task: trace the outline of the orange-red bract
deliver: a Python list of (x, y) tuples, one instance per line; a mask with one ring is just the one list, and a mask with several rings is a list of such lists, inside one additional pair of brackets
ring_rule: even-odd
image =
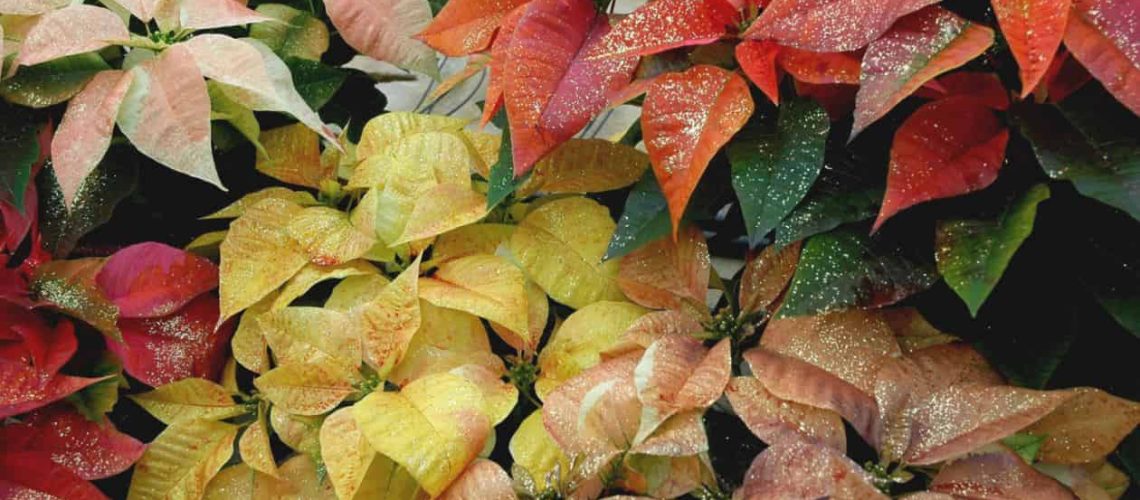
[(600, 58), (638, 56), (653, 54), (680, 47), (711, 43), (726, 34), (728, 26), (735, 23), (737, 12), (727, 0), (657, 0), (643, 5), (619, 21), (614, 27), (586, 56), (591, 59)]
[(0, 345), (0, 380), (5, 381), (0, 386), (0, 419), (27, 412), (61, 399), (102, 379), (76, 377), (60, 374), (60, 370), (76, 351), (77, 343), (73, 326), (68, 320), (62, 320), (53, 328), (34, 312), (0, 301), (0, 339), (4, 340)]
[(776, 65), (776, 59), (780, 52), (780, 47), (773, 41), (756, 41), (746, 40), (735, 47), (735, 56), (746, 76), (775, 104), (779, 104), (779, 76)]
[(947, 71), (963, 65), (986, 50), (994, 41), (994, 31), (961, 18), (947, 10), (935, 6), (920, 11), (899, 20), (885, 35), (868, 46), (862, 62), (861, 85), (857, 95), (854, 126), (851, 135), (853, 137), (884, 115), (905, 98), (930, 80)]
[(939, 1), (937, 0), (773, 0), (744, 35), (748, 39), (774, 39), (782, 45), (819, 52), (836, 52), (854, 50), (864, 46), (887, 31), (896, 19)]
[(929, 83), (915, 92), (914, 96), (936, 99), (952, 96), (967, 96), (973, 99), (978, 103), (996, 110), (1004, 110), (1008, 109), (1010, 101), (1008, 93), (1001, 83), (996, 74), (991, 73), (962, 71), (950, 74)]
[(506, 69), (505, 64), (509, 56), (509, 51), (514, 32), (522, 16), (526, 11), (526, 5), (518, 7), (509, 13), (502, 21), (498, 33), (491, 47), (491, 60), (488, 64), (488, 83), (486, 91), (485, 100), (480, 126), (484, 126), (491, 121), (503, 106), (503, 95), (505, 87)]
[(592, 60), (584, 58), (610, 29), (607, 17), (597, 14), (591, 0), (535, 0), (527, 6), (512, 35), (506, 63), (504, 97), (510, 121), (515, 176), (526, 173), (543, 157), (582, 129), (596, 113), (604, 109), (610, 100), (631, 78), (638, 58), (631, 56)]
[(900, 211), (922, 202), (940, 198), (952, 197), (982, 189), (994, 181), (1003, 162), (1009, 133), (990, 109), (967, 97), (951, 97), (923, 105), (904, 122), (897, 132), (892, 146), (886, 193), (872, 231), (877, 230), (888, 219)]
[(488, 48), (495, 32), (506, 15), (517, 7), (530, 0), (456, 0), (447, 3), (433, 19), (430, 25), (420, 33), (416, 37), (443, 54), (454, 57), (468, 55)]
[(660, 76), (652, 84), (645, 99), (641, 121), (646, 146), (657, 179), (667, 200), (674, 234), (676, 234), (686, 206), (710, 160), (747, 121), (755, 109), (746, 81), (737, 74), (713, 66), (698, 65), (682, 73), (673, 73)]
[(33, 412), (20, 422), (0, 427), (0, 443), (4, 443), (0, 454), (21, 453), (40, 455), (63, 466), (82, 479), (91, 480), (107, 478), (125, 470), (140, 458), (146, 446), (134, 438), (117, 430), (105, 416), (95, 422), (87, 419), (66, 405), (59, 404)]
[(1114, 97), (1136, 114), (1140, 114), (1140, 39), (1140, 34), (1134, 25), (1140, 16), (1140, 3), (1134, 1), (1104, 0), (1074, 0), (1073, 7), (1064, 37), (1065, 45), (1075, 58), (1083, 64), (1093, 76), (1097, 78)]
[(1063, 36), (1072, 0), (991, 0), (992, 5), (1003, 35), (1019, 68), (1022, 99), (1031, 93), (1047, 70)]
[(779, 66), (790, 74), (798, 81), (815, 84), (847, 84), (858, 85), (861, 72), (860, 63), (861, 54), (857, 52), (844, 52), (824, 53), (802, 50), (789, 47), (782, 47), (779, 54), (778, 61)]

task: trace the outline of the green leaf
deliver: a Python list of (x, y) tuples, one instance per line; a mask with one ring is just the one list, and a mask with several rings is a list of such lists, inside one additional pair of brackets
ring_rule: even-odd
[(647, 244), (670, 234), (671, 223), (667, 207), (667, 202), (652, 171), (648, 170), (632, 189), (628, 197), (623, 211), (603, 259), (607, 260), (621, 257)]
[(67, 397), (66, 400), (72, 404), (79, 413), (89, 420), (99, 422), (105, 414), (110, 412), (118, 401), (118, 391), (120, 387), (127, 387), (127, 380), (122, 374), (122, 363), (108, 351), (104, 353), (100, 360), (85, 376), (100, 377), (111, 375), (115, 376), (91, 385)]
[(1018, 454), (1026, 463), (1033, 464), (1036, 460), (1037, 455), (1047, 436), (1024, 433), (1019, 433), (1003, 438), (1002, 443), (1010, 448)]
[(909, 258), (902, 246), (879, 241), (871, 241), (862, 225), (841, 228), (808, 239), (802, 250), (798, 266), (783, 306), (779, 310), (778, 317), (812, 315), (855, 307), (869, 308), (892, 304), (929, 287), (937, 281), (937, 275), (929, 264)]
[(344, 83), (348, 76), (348, 72), (344, 70), (313, 61), (296, 57), (287, 57), (282, 59), (291, 72), (295, 88), (309, 106), (314, 110), (318, 110), (326, 104), (336, 93)]
[(1038, 204), (1050, 197), (1047, 185), (1040, 184), (1033, 187), (1013, 203), (997, 219), (985, 220), (964, 219), (940, 221), (936, 229), (936, 258), (938, 269), (947, 283), (965, 303), (974, 317), (1000, 279), (1017, 250), (1032, 232)]
[(833, 229), (847, 223), (873, 218), (878, 212), (882, 197), (883, 189), (879, 187), (846, 192), (825, 192), (811, 194), (777, 225), (775, 240), (776, 248), (782, 248), (795, 242)]
[(1117, 449), (1116, 455), (1124, 466), (1132, 480), (1133, 484), (1140, 484), (1140, 428), (1137, 428), (1125, 439)]
[(739, 138), (727, 149), (732, 166), (732, 182), (741, 206), (750, 243), (754, 246), (794, 209), (807, 194), (822, 169), (830, 122), (825, 111), (812, 100), (788, 100), (782, 107), (776, 129), (773, 133), (762, 134), (752, 140)]
[(211, 104), (211, 119), (224, 121), (228, 123), (253, 145), (262, 154), (268, 156), (259, 140), (261, 131), (260, 126), (252, 110), (230, 98), (225, 91), (223, 85), (211, 80), (207, 82), (207, 88)]
[(15, 76), (0, 83), (0, 96), (12, 103), (33, 108), (42, 108), (55, 105), (66, 101), (78, 94), (90, 79), (97, 73), (111, 68), (97, 53), (85, 53), (57, 59), (40, 64), (21, 68)]
[(501, 143), (499, 151), (499, 161), (491, 167), (488, 182), (487, 205), (488, 209), (493, 208), (512, 194), (516, 189), (526, 178), (525, 176), (516, 179), (514, 175), (511, 138), (505, 109), (498, 113), (494, 119), (494, 123), (502, 130)]
[(327, 25), (311, 13), (285, 5), (273, 3), (257, 5), (256, 11), (277, 21), (257, 23), (250, 26), (250, 37), (261, 41), (281, 57), (296, 57), (315, 61), (319, 61), (322, 55), (329, 48), (329, 31)]
[(62, 193), (53, 171), (47, 168), (38, 178), (40, 198), (40, 219), (44, 248), (59, 259), (65, 257), (74, 249), (80, 238), (111, 219), (115, 207), (136, 189), (138, 176), (137, 156), (126, 154), (125, 148), (115, 147), (89, 175), (79, 189), (70, 212), (65, 208)]
[(1113, 103), (1104, 102), (1093, 90), (1086, 88), (1065, 100), (1060, 106), (1046, 105), (1025, 105), (1017, 108), (1015, 115), (1023, 135), (1028, 139), (1043, 169), (1051, 178), (1069, 180), (1081, 194), (1125, 211), (1135, 219), (1140, 220), (1140, 155), (1140, 140), (1135, 132), (1140, 129), (1140, 121)]
[(0, 102), (0, 166), (0, 200), (9, 200), (22, 214), (24, 209), (24, 198), (27, 186), (30, 180), (32, 166), (40, 156), (36, 125), (30, 112)]
[(1101, 305), (1110, 316), (1118, 323), (1136, 337), (1140, 339), (1140, 295), (1133, 294), (1125, 296), (1111, 296), (1105, 293), (1097, 293), (1096, 298)]

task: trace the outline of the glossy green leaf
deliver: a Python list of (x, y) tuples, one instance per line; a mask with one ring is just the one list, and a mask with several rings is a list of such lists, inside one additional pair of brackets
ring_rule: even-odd
[(619, 258), (653, 241), (670, 234), (671, 226), (666, 200), (652, 171), (647, 171), (633, 188), (627, 198), (623, 212), (617, 224), (617, 228), (609, 244), (604, 260)]
[(1030, 464), (1035, 462), (1039, 451), (1048, 436), (1023, 433), (1018, 433), (1002, 439), (1002, 444), (1006, 445), (1020, 456), (1026, 462)]
[(505, 108), (495, 118), (495, 124), (502, 129), (501, 143), (499, 151), (499, 159), (491, 168), (489, 173), (487, 199), (487, 207), (492, 208), (510, 196), (526, 177), (514, 178), (513, 151), (510, 134), (510, 129), (507, 125)]
[(1017, 120), (1023, 134), (1029, 141), (1043, 169), (1051, 178), (1071, 181), (1080, 193), (1125, 211), (1135, 219), (1140, 220), (1140, 156), (1140, 139), (1136, 132), (1140, 127), (1140, 121), (1111, 101), (1110, 97), (1099, 95), (1092, 89), (1087, 88), (1067, 98), (1060, 106), (1044, 105), (1025, 105), (1016, 109)]
[(0, 83), (0, 96), (13, 103), (28, 107), (41, 108), (55, 105), (66, 101), (76, 95), (97, 72), (111, 68), (97, 53), (85, 53), (53, 60), (44, 63), (22, 68), (15, 76)]
[(269, 3), (258, 5), (256, 12), (276, 20), (250, 25), (250, 37), (260, 40), (274, 52), (283, 57), (295, 57), (318, 61), (329, 46), (329, 31), (326, 24), (309, 12), (280, 4)]
[(778, 313), (778, 317), (812, 315), (855, 307), (869, 308), (893, 304), (936, 283), (937, 277), (931, 265), (909, 258), (902, 247), (871, 239), (862, 226), (849, 226), (809, 238), (803, 248), (799, 263), (784, 302)]
[(0, 200), (9, 200), (19, 210), (23, 211), (26, 188), (30, 180), (31, 168), (40, 155), (40, 148), (37, 139), (37, 129), (30, 113), (0, 102), (0, 151), (4, 151), (0, 156)]
[(753, 139), (739, 138), (727, 149), (732, 165), (732, 183), (740, 203), (751, 245), (755, 245), (774, 228), (807, 194), (821, 170), (830, 123), (825, 110), (813, 101), (796, 99), (789, 100), (782, 106), (776, 130)]
[(344, 83), (348, 76), (347, 71), (310, 60), (296, 57), (287, 57), (282, 59), (291, 73), (295, 88), (309, 106), (314, 110), (318, 110), (326, 104), (338, 91)]
[(1019, 247), (1032, 232), (1038, 204), (1049, 198), (1050, 192), (1045, 184), (1035, 186), (1014, 202), (996, 219), (985, 220), (963, 219), (940, 221), (936, 229), (936, 257), (938, 269), (947, 283), (967, 305), (974, 317), (999, 280)]
[(802, 239), (829, 231), (843, 224), (873, 218), (877, 213), (882, 197), (882, 187), (842, 192), (826, 192), (810, 194), (786, 217), (776, 227), (775, 244), (779, 249)]
[(40, 200), (40, 228), (42, 232), (44, 248), (53, 255), (60, 258), (67, 256), (83, 236), (110, 220), (117, 205), (134, 191), (137, 185), (138, 171), (136, 156), (124, 153), (125, 149), (113, 148), (110, 152), (88, 176), (80, 187), (70, 211), (65, 208), (62, 193), (53, 171), (48, 169), (37, 177)]

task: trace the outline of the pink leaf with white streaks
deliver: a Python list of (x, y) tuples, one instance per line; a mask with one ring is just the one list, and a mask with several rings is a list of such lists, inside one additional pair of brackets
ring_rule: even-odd
[(842, 420), (837, 413), (777, 398), (764, 388), (763, 383), (752, 377), (734, 377), (725, 392), (735, 414), (739, 416), (751, 432), (770, 446), (799, 441), (803, 441), (829, 447), (842, 452), (846, 452), (846, 436)]
[(601, 60), (589, 60), (584, 58), (611, 28), (606, 17), (596, 14), (593, 2), (589, 0), (536, 0), (528, 5), (512, 35), (505, 75), (505, 102), (510, 119), (515, 175), (520, 175), (530, 170), (536, 162), (582, 129), (594, 115), (604, 109), (610, 100), (631, 78), (637, 60), (635, 56), (618, 57)]
[(198, 36), (179, 45), (186, 48), (193, 57), (202, 75), (224, 85), (224, 91), (229, 97), (253, 110), (262, 111), (274, 111), (288, 113), (333, 144), (340, 144), (336, 136), (321, 120), (317, 113), (311, 109), (294, 87), (291, 74), (287, 66), (267, 47), (259, 41), (251, 39), (235, 39), (221, 35), (208, 34)]
[(30, 30), (24, 40), (17, 58), (17, 65), (33, 65), (63, 57), (98, 50), (108, 46), (114, 41), (128, 39), (129, 33), (126, 26), (119, 17), (109, 10), (89, 5), (75, 5), (50, 12), (43, 15)]
[(0, 14), (6, 14), (26, 16), (41, 14), (67, 6), (71, 0), (0, 0)]
[(702, 409), (710, 405), (720, 397), (731, 376), (731, 357), (730, 342), (723, 340), (707, 350), (697, 338), (685, 336), (668, 336), (656, 341), (646, 350), (635, 371), (634, 378), (639, 398), (643, 405), (641, 422), (638, 437), (644, 439), (669, 417), (682, 411)]
[(1060, 483), (1036, 470), (1024, 461), (1019, 455), (1008, 448), (998, 446), (991, 449), (951, 462), (942, 468), (934, 478), (929, 487), (930, 491), (954, 495), (955, 498), (1002, 498), (1017, 499), (1066, 500), (1075, 498), (1072, 493)]
[(413, 37), (428, 27), (432, 17), (430, 7), (426, 0), (325, 0), (325, 6), (330, 19), (340, 34), (349, 45), (366, 56), (391, 63), (403, 68), (420, 72), (432, 76), (438, 76), (435, 53), (430, 47)]
[(176, 171), (203, 180), (224, 189), (218, 176), (211, 151), (210, 104), (205, 83), (192, 55), (186, 47), (178, 44), (163, 51), (161, 55), (132, 69), (133, 80), (119, 111), (117, 122), (122, 132), (141, 153)]
[(116, 70), (99, 72), (70, 102), (51, 144), (53, 168), (67, 207), (70, 208), (83, 182), (103, 158), (110, 144), (119, 108), (133, 80), (133, 73)]

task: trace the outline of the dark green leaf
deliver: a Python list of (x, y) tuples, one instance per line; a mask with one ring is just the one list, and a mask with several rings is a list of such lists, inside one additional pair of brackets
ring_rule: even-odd
[(762, 134), (754, 139), (739, 137), (727, 148), (732, 167), (732, 183), (740, 203), (751, 245), (755, 245), (774, 228), (807, 194), (820, 172), (823, 162), (830, 121), (825, 111), (812, 100), (790, 100), (782, 106), (776, 129), (773, 133)]
[(1002, 439), (1002, 443), (1014, 451), (1027, 463), (1031, 464), (1035, 462), (1039, 451), (1046, 438), (1044, 435), (1036, 435), (1024, 433), (1018, 433)]
[(1070, 351), (1075, 337), (1073, 328), (1067, 330), (1057, 329), (1047, 332), (1039, 331), (997, 332), (988, 336), (974, 346), (1012, 383), (1019, 386), (1036, 389), (1045, 389), (1049, 381)]
[(15, 76), (0, 83), (0, 96), (13, 103), (34, 108), (41, 108), (55, 105), (66, 101), (78, 94), (89, 80), (97, 73), (111, 68), (97, 53), (85, 53), (57, 59), (40, 64), (21, 68)]
[(8, 200), (22, 213), (24, 209), (24, 197), (30, 178), (32, 166), (40, 157), (40, 149), (37, 136), (37, 128), (31, 113), (0, 102), (0, 200)]
[(1125, 439), (1117, 449), (1116, 455), (1128, 473), (1132, 480), (1133, 484), (1140, 484), (1140, 428), (1137, 428)]
[(667, 202), (651, 169), (645, 173), (636, 185), (632, 188), (604, 258), (606, 260), (621, 257), (644, 245), (668, 235), (671, 230), (671, 223), (667, 207)]
[(491, 167), (489, 175), (490, 176), (487, 197), (487, 209), (493, 208), (512, 194), (526, 177), (515, 178), (514, 173), (510, 129), (506, 122), (506, 110), (501, 110), (494, 119), (494, 123), (502, 129), (501, 144), (499, 151), (499, 161)]
[(998, 218), (986, 220), (962, 219), (939, 221), (936, 231), (936, 257), (938, 269), (947, 283), (965, 302), (972, 316), (977, 316), (978, 311), (1000, 279), (1017, 250), (1032, 232), (1038, 204), (1049, 198), (1050, 192), (1046, 185), (1039, 183), (1015, 201)]
[(1134, 218), (1140, 220), (1140, 137), (1140, 121), (1117, 105), (1101, 102), (1093, 89), (1086, 89), (1066, 99), (1060, 106), (1044, 105), (1025, 105), (1017, 108), (1016, 118), (1022, 133), (1029, 141), (1043, 169), (1051, 178), (1071, 181), (1080, 193), (1125, 211)]
[(937, 275), (929, 264), (909, 258), (901, 246), (870, 240), (863, 226), (849, 226), (811, 237), (804, 245), (796, 272), (790, 285), (784, 305), (779, 310), (779, 316), (812, 315), (855, 307), (875, 307), (892, 304), (929, 287), (937, 281)]
[(792, 211), (776, 228), (775, 243), (779, 249), (805, 238), (829, 231), (843, 224), (872, 218), (878, 213), (883, 191), (881, 187), (848, 192), (824, 192), (811, 194)]
[(318, 110), (326, 104), (344, 83), (348, 75), (347, 71), (310, 60), (294, 57), (289, 57), (283, 59), (290, 70), (295, 87), (306, 102), (312, 109)]
[(117, 204), (133, 192), (137, 184), (138, 168), (133, 156), (118, 148), (113, 148), (85, 180), (78, 191), (71, 211), (66, 210), (58, 183), (52, 169), (46, 169), (38, 178), (40, 198), (40, 219), (44, 248), (58, 258), (66, 257), (76, 245), (80, 238), (101, 225), (109, 221)]

